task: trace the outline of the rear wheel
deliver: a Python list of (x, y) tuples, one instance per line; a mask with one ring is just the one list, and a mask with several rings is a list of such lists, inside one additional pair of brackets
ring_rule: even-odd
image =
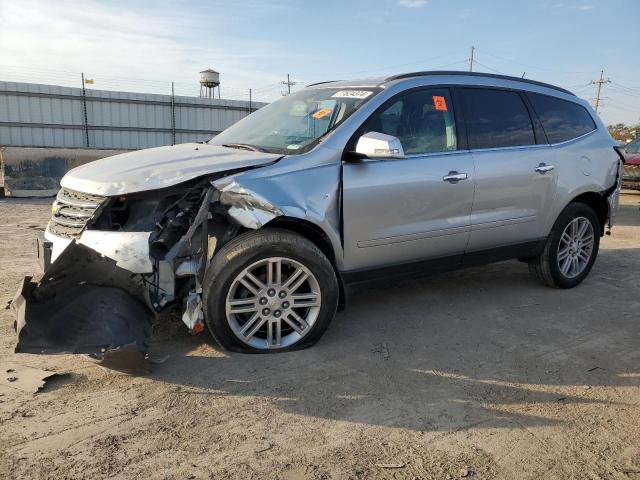
[(546, 242), (543, 252), (529, 263), (529, 270), (537, 278), (548, 285), (557, 288), (571, 288), (581, 283), (589, 273), (596, 259), (599, 247), (600, 235), (600, 224), (596, 213), (588, 205), (580, 203), (572, 203), (565, 208), (558, 218)]
[(286, 230), (265, 229), (243, 234), (222, 248), (213, 259), (203, 281), (203, 295), (207, 325), (218, 342), (227, 349), (251, 353), (262, 353), (297, 349), (309, 346), (318, 340), (334, 316), (338, 300), (338, 288), (336, 276), (331, 264), (321, 251), (309, 240)]

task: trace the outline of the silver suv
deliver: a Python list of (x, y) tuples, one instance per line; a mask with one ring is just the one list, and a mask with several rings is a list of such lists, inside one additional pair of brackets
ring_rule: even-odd
[(99, 356), (131, 346), (144, 354), (151, 316), (171, 305), (180, 304), (183, 322), (195, 333), (207, 326), (218, 343), (233, 351), (273, 352), (306, 347), (318, 340), (342, 305), (351, 284), (398, 275), (433, 272), (514, 258), (527, 262), (532, 275), (553, 288), (571, 288), (582, 282), (593, 266), (601, 238), (616, 209), (622, 160), (615, 143), (588, 103), (562, 88), (519, 78), (464, 72), (421, 72), (359, 81), (334, 81), (315, 84), (266, 106), (205, 143), (163, 147), (122, 154), (75, 168), (63, 178), (47, 230), (39, 238), (39, 252), (46, 274), (38, 283), (28, 278), (13, 303), (18, 315), (18, 351), (90, 353)]

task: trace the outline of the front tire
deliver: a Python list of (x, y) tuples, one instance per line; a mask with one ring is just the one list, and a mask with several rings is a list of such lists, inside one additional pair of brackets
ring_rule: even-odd
[(550, 234), (547, 239), (543, 252), (529, 263), (529, 269), (533, 276), (549, 286), (556, 288), (573, 288), (582, 282), (590, 272), (598, 253), (601, 227), (598, 217), (592, 208), (585, 204), (579, 203), (570, 203), (561, 213), (556, 221)]
[(240, 235), (226, 245), (214, 256), (203, 281), (203, 299), (206, 323), (214, 338), (225, 348), (234, 351), (249, 353), (267, 353), (301, 349), (313, 345), (322, 335), (335, 315), (339, 293), (336, 275), (330, 261), (312, 242), (301, 236), (286, 230), (265, 228)]

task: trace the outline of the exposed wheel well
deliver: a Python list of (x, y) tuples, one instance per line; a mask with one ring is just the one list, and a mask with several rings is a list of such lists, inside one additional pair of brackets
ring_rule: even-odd
[(608, 210), (608, 205), (605, 196), (599, 193), (593, 192), (586, 192), (574, 198), (571, 203), (582, 203), (591, 207), (595, 212), (600, 222), (601, 231), (599, 236), (603, 236), (605, 232), (605, 225), (607, 220)]
[(340, 294), (338, 309), (343, 310), (346, 304), (346, 293), (341, 276), (338, 271), (336, 266), (334, 250), (328, 237), (320, 227), (308, 221), (290, 217), (281, 216), (274, 219), (265, 226), (276, 227), (292, 231), (306, 238), (322, 251), (331, 263), (335, 271), (339, 286)]

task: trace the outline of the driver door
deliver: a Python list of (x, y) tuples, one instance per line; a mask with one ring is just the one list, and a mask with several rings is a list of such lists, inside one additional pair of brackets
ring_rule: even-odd
[(390, 100), (371, 116), (363, 126), (362, 134), (373, 131), (395, 136), (400, 140), (406, 157), (398, 159), (366, 159), (344, 163), (343, 172), (344, 265), (346, 273), (380, 267), (442, 258), (443, 263), (459, 264), (469, 238), (471, 210), (474, 192), (474, 166), (472, 156), (459, 140), (464, 137), (456, 128), (456, 118), (449, 90), (444, 88), (426, 88), (402, 93)]

